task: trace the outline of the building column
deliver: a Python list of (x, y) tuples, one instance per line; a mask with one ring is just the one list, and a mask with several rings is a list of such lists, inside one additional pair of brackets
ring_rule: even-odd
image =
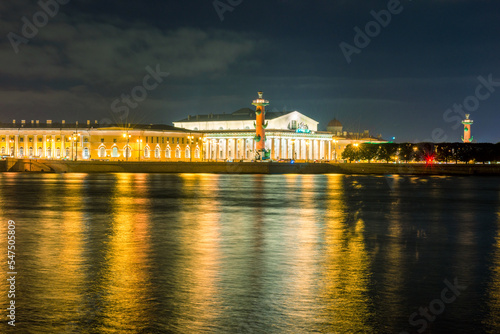
[(33, 153), (34, 157), (38, 157), (38, 135), (34, 135), (33, 138)]
[(29, 140), (28, 135), (24, 135), (24, 157), (30, 156), (29, 155)]
[(61, 135), (61, 158), (66, 158), (66, 150), (65, 137), (62, 133)]
[(14, 157), (18, 158), (19, 156), (19, 151), (18, 153), (19, 147), (19, 135), (15, 135), (14, 150), (15, 154), (14, 152)]
[(46, 135), (43, 135), (42, 138), (43, 142), (42, 143), (42, 151), (41, 156), (42, 158), (46, 158)]
[(328, 147), (327, 145), (328, 153), (328, 160), (331, 161), (331, 152), (332, 154), (331, 149), (331, 140), (328, 140)]
[(235, 137), (234, 140), (234, 145), (233, 160), (238, 159), (239, 159), (238, 154), (238, 138)]

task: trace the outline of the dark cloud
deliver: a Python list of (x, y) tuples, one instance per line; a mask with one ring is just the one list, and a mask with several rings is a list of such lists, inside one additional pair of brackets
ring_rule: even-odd
[[(380, 11), (387, 7), (387, 2), (303, 0), (247, 1), (224, 13), (224, 21), (220, 21), (211, 1), (150, 1), (135, 2), (75, 0), (60, 6), (59, 11), (28, 43), (19, 45), (19, 53), (15, 53), (7, 37), (10, 31), (21, 35), (22, 17), (31, 18), (40, 8), (36, 2), (21, 0), (0, 3), (2, 15), (0, 30), (5, 37), (0, 44), (0, 116), (4, 122), (12, 118), (41, 119), (61, 118), (96, 119), (111, 114), (110, 105), (114, 100), (142, 83), (146, 66), (159, 67), (170, 74), (129, 116), (145, 121), (169, 123), (188, 114), (212, 112), (229, 112), (249, 105), (257, 90), (264, 90), (273, 108), (296, 108), (321, 122), (320, 127), (335, 116), (356, 131), (366, 129), (403, 140), (427, 139), (435, 128), (441, 127), (451, 140), (459, 140), (461, 134), (442, 119), (444, 111), (455, 103), (461, 103), (476, 87), (477, 76), (491, 74), (500, 81), (499, 51), (500, 5), (494, 1), (401, 1), (404, 10), (393, 18), (348, 65), (338, 44), (343, 41), (353, 43), (355, 25), (363, 28), (372, 18), (370, 11)], [(494, 125), (500, 117), (497, 113), (500, 91), (494, 93), (473, 112), (475, 138), (484, 141), (500, 141)]]

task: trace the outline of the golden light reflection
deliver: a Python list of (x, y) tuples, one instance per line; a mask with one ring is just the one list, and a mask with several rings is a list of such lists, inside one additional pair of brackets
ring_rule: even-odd
[(101, 333), (111, 333), (116, 332), (115, 328), (126, 329), (130, 332), (141, 332), (147, 324), (148, 314), (150, 310), (150, 299), (152, 295), (149, 258), (150, 250), (150, 219), (148, 211), (147, 178), (145, 174), (124, 174), (116, 174), (116, 183), (111, 203), (112, 209), (111, 235), (106, 251), (106, 263), (102, 284), (107, 290), (103, 303), (103, 313), (107, 315), (103, 320), (103, 327), (99, 329)]
[(324, 267), (324, 285), (323, 297), (325, 304), (325, 318), (328, 323), (328, 330), (338, 333), (370, 333), (374, 331), (370, 322), (372, 303), (368, 295), (370, 280), (370, 258), (367, 252), (363, 232), (365, 223), (359, 216), (359, 208), (349, 207), (344, 201), (347, 195), (343, 184), (345, 176), (341, 175), (328, 175), (327, 207), (325, 217), (325, 233), (326, 253)]
[(317, 175), (301, 175), (286, 181), (301, 189), (297, 196), (297, 210), (290, 215), (290, 219), (286, 219), (283, 238), (269, 237), (267, 242), (271, 243), (273, 239), (279, 244), (278, 248), (290, 250), (284, 254), (289, 264), (284, 272), (289, 273), (292, 277), (284, 277), (281, 283), (284, 295), (283, 300), (279, 302), (284, 306), (284, 322), (294, 323), (293, 328), (311, 325), (310, 323), (320, 321), (316, 306), (317, 273), (320, 269), (318, 261), (320, 254), (318, 247), (319, 229), (318, 213), (320, 209), (316, 206), (315, 195)]
[(179, 221), (182, 225), (179, 246), (183, 254), (183, 269), (179, 274), (179, 288), (174, 293), (176, 300), (180, 300), (179, 307), (179, 315), (176, 319), (179, 332), (186, 333), (200, 333), (205, 332), (213, 328), (217, 316), (221, 310), (221, 302), (219, 298), (220, 288), (221, 257), (220, 250), (220, 204), (215, 198), (211, 200), (211, 196), (218, 186), (220, 176), (214, 175), (181, 174), (185, 198), (191, 198), (194, 192), (203, 199), (197, 203), (187, 202), (181, 202), (179, 210)]

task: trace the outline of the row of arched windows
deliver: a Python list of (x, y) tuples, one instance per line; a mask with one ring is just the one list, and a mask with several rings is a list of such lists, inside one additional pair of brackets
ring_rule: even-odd
[[(150, 158), (152, 153), (156, 159), (161, 159), (161, 151), (159, 147), (156, 147), (153, 152), (152, 152), (148, 145), (143, 150), (143, 158)], [(123, 157), (133, 158), (132, 151), (130, 146), (126, 146), (122, 151)], [(115, 158), (120, 157), (120, 150), (117, 146), (113, 146), (111, 150), (111, 157)], [(102, 158), (106, 157), (107, 152), (106, 148), (103, 144), (98, 150), (98, 157)], [(187, 146), (184, 151), (184, 157), (188, 160), (191, 156), (191, 149)], [(181, 150), (178, 146), (174, 152), (174, 156), (177, 160), (181, 158)], [(172, 153), (170, 147), (167, 147), (165, 151), (165, 158), (172, 158), (171, 155)], [(198, 147), (194, 151), (194, 158), (200, 158), (200, 151)]]
[[(61, 148), (57, 148), (53, 151), (51, 147), (46, 148), (44, 155), (43, 151), (44, 153), (43, 147), (40, 147), (39, 146), (35, 156), (35, 153), (33, 147), (29, 147), (26, 151), (24, 147), (19, 147), (18, 153), (19, 157), (25, 157), (48, 158), (50, 159), (55, 158), (59, 159), (62, 158), (71, 158), (71, 152), (69, 148), (64, 149), (66, 150), (61, 150)], [(82, 148), (82, 157), (87, 160), (90, 156), (88, 147)], [(4, 155), (6, 154), (6, 148), (2, 146), (1, 150), (1, 154)], [(15, 152), (13, 147), (11, 149), (10, 155), (14, 156)], [(76, 154), (76, 151), (73, 152)], [(64, 155), (61, 154), (64, 153)]]

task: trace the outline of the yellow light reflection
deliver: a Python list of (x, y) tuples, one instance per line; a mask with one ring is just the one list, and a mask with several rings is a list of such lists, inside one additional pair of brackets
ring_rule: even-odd
[(107, 293), (104, 297), (103, 312), (106, 316), (103, 320), (105, 326), (99, 330), (108, 333), (116, 332), (115, 328), (126, 329), (130, 332), (139, 332), (144, 329), (150, 305), (149, 300), (152, 294), (149, 269), (150, 239), (149, 229), (150, 219), (148, 212), (147, 183), (147, 176), (143, 174), (116, 174), (116, 186), (111, 204), (112, 208), (112, 227), (110, 239), (106, 252), (106, 263), (103, 286), (107, 289)]
[(187, 201), (180, 204), (185, 206), (178, 209), (180, 214), (179, 221), (182, 225), (179, 246), (183, 254), (183, 269), (179, 274), (179, 289), (175, 293), (175, 300), (181, 300), (177, 327), (181, 333), (200, 333), (209, 331), (215, 324), (216, 318), (221, 310), (221, 302), (219, 298), (220, 290), (219, 279), (220, 281), (221, 263), (220, 244), (221, 239), (220, 230), (220, 204), (216, 199), (210, 200), (214, 190), (218, 188), (219, 175), (181, 174), (183, 183), (184, 196), (190, 198), (195, 193), (203, 199), (199, 203), (194, 203)]
[(328, 197), (325, 224), (325, 232), (326, 254), (324, 266), (325, 284), (323, 295), (326, 312), (325, 317), (329, 323), (329, 330), (338, 333), (370, 333), (374, 331), (370, 323), (372, 303), (368, 295), (370, 279), (370, 259), (367, 253), (363, 231), (365, 227), (363, 220), (359, 218), (359, 211), (355, 208), (348, 207), (344, 201), (346, 194), (343, 189), (344, 175), (328, 175)]

